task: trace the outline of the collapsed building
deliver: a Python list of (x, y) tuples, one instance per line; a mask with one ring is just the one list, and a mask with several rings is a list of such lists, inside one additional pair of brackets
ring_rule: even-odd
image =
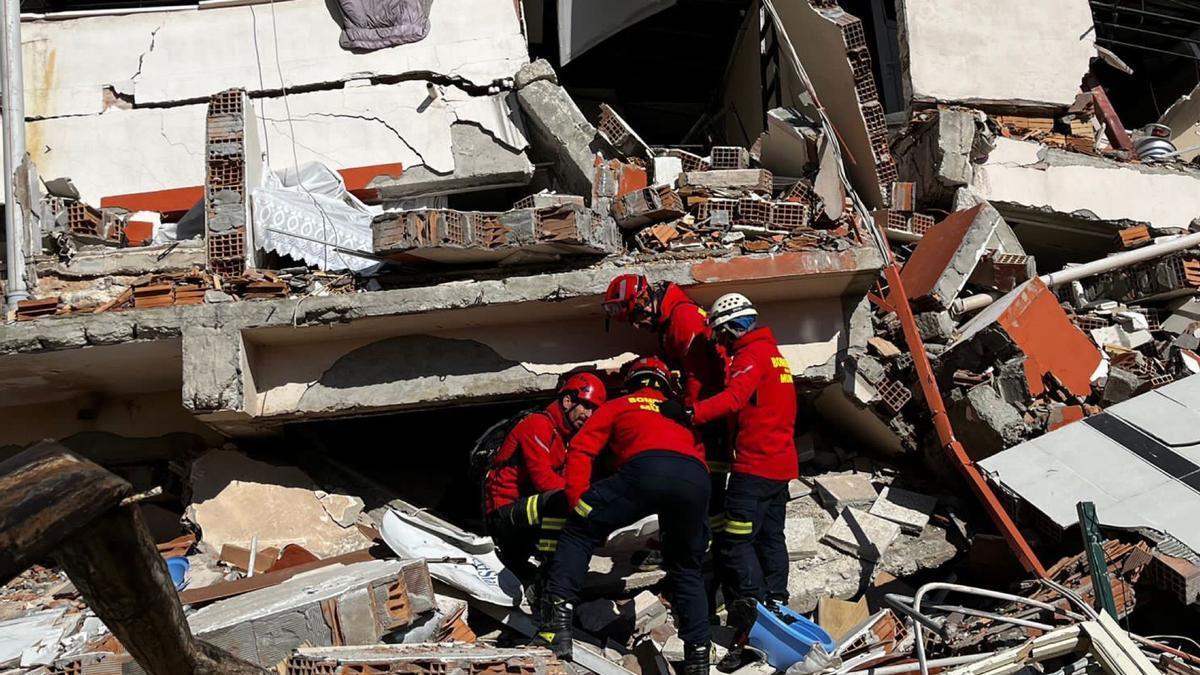
[[(18, 193), (26, 264), (5, 269), (31, 296), (10, 301), (0, 333), (0, 459), (19, 463), (44, 438), (117, 475), (163, 557), (188, 559), (181, 645), (195, 637), (255, 666), (291, 673), (439, 671), (447, 667), (561, 672), (543, 652), (492, 646), (532, 627), (520, 611), (456, 587), (459, 555), (487, 556), (466, 455), (477, 435), (499, 420), (550, 396), (564, 375), (586, 368), (613, 375), (633, 356), (657, 349), (652, 337), (618, 325), (607, 331), (599, 299), (612, 276), (629, 271), (680, 284), (702, 305), (731, 290), (749, 295), (779, 340), (805, 404), (797, 428), (803, 478), (791, 486), (788, 519), (792, 609), (811, 614), (837, 639), (844, 672), (924, 656), (920, 600), (894, 601), (930, 580), (963, 573), (980, 585), (1002, 587), (1015, 578), (1010, 547), (1031, 574), (1099, 603), (1098, 564), (1127, 622), (1139, 604), (1191, 618), (1200, 599), (1200, 551), (1188, 512), (1196, 470), (1188, 437), (1138, 411), (1172, 402), (1188, 418), (1200, 356), (1195, 294), (1200, 288), (1200, 172), (1187, 147), (1195, 135), (1194, 95), (1152, 119), (1168, 132), (1127, 128), (1105, 27), (1115, 20), (1076, 0), (1050, 10), (1035, 3), (842, 2), (650, 3), (600, 13), (577, 2), (488, 3), (466, 0), (417, 3), (398, 43), (361, 46), (355, 14), (308, 0), (264, 4), (201, 2), (198, 7), (46, 13), (23, 22), (28, 186)], [(91, 585), (40, 560), (0, 592), (0, 622), (23, 637), (0, 654), (0, 667), (48, 674), (146, 666), (143, 646), (98, 620)], [(645, 671), (683, 649), (657, 593), (664, 573), (643, 561), (656, 529), (643, 525), (594, 559), (578, 621), (596, 639), (576, 664), (605, 675)], [(941, 656), (1004, 650), (1050, 635), (967, 622), (951, 608), (954, 630), (939, 632)], [(614, 64), (679, 31), (715, 47), (613, 78)], [(1078, 553), (1076, 502), (1094, 502), (1107, 539), (1097, 562)], [(1134, 462), (1140, 491), (1092, 477), (1087, 446), (1099, 433), (1112, 476)], [(1157, 671), (1195, 673), (1200, 653), (1170, 650)], [(1072, 615), (1075, 630), (1125, 644), (1100, 617)], [(1039, 626), (1062, 618), (1050, 606), (1024, 615), (1006, 604), (991, 610)], [(405, 527), (441, 538), (432, 550), (395, 544)], [(1180, 496), (1177, 509), (1151, 503), (1161, 489)]]

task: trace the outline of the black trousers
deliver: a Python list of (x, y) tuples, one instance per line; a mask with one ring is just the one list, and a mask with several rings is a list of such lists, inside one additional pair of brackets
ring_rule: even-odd
[(747, 598), (762, 601), (769, 599), (784, 601), (788, 599), (787, 583), (789, 562), (784, 530), (788, 494), (787, 481), (776, 481), (734, 471), (730, 476), (725, 496), (726, 519), (724, 529), (716, 538), (718, 553), (717, 559), (727, 600)]
[(558, 535), (566, 522), (567, 508), (565, 493), (559, 489), (519, 499), (512, 503), (498, 508), (487, 515), (486, 527), (496, 546), (497, 558), (524, 582), (532, 580), (537, 569), (529, 559), (535, 556), (544, 563), (552, 557), (556, 548)]
[(709, 643), (710, 634), (702, 568), (702, 561), (709, 537), (707, 510), (710, 486), (708, 472), (701, 462), (674, 452), (653, 451), (640, 454), (623, 465), (615, 474), (592, 485), (569, 516), (560, 537), (547, 584), (547, 594), (576, 602), (593, 550), (613, 531), (652, 514), (658, 514), (664, 566), (668, 576), (670, 602), (677, 616), (680, 637), (686, 644)]

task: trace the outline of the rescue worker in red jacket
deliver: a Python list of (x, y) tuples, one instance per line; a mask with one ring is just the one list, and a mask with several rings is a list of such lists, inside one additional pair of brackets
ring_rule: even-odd
[(484, 481), (486, 526), (495, 543), (499, 559), (520, 578), (528, 580), (535, 570), (529, 559), (536, 552), (548, 554), (553, 552), (557, 533), (565, 521), (566, 505), (562, 490), (565, 485), (563, 473), (566, 460), (566, 444), (607, 398), (606, 386), (594, 373), (579, 373), (568, 378), (558, 391), (558, 397), (543, 410), (531, 413), (522, 419), (510, 430), (493, 459)]
[[(718, 346), (707, 323), (705, 311), (676, 284), (664, 281), (653, 285), (642, 275), (622, 274), (611, 281), (606, 292), (604, 308), (608, 317), (658, 334), (663, 358), (670, 368), (682, 374), (682, 401), (687, 405), (694, 405), (703, 398), (717, 394), (722, 389), (727, 365), (722, 349)], [(715, 533), (723, 526), (723, 496), (729, 469), (729, 427), (725, 421), (717, 421), (699, 428), (705, 448), (707, 463), (712, 477), (710, 510), (710, 523)]]
[[(604, 404), (572, 439), (568, 451), (565, 491), (572, 510), (559, 538), (541, 607), (542, 624), (533, 645), (549, 647), (559, 658), (571, 658), (572, 603), (576, 600), (594, 548), (615, 530), (654, 513), (659, 517), (663, 558), (670, 585), (671, 608), (676, 612), (680, 638), (686, 643), (683, 675), (708, 675), (709, 669), (710, 631), (701, 563), (709, 540), (706, 513), (710, 484), (701, 445), (692, 429), (662, 415), (659, 406), (678, 394), (670, 371), (659, 358), (645, 357), (634, 360), (625, 377), (627, 394)], [(617, 473), (592, 484), (592, 464), (605, 447), (612, 452)]]
[(798, 477), (798, 459), (794, 442), (794, 429), (797, 410), (796, 394), (788, 362), (780, 353), (773, 333), (767, 327), (757, 327), (757, 310), (744, 295), (733, 293), (720, 297), (712, 306), (708, 319), (719, 341), (730, 346), (732, 359), (724, 390), (689, 407), (678, 403), (664, 403), (663, 413), (674, 419), (699, 425), (721, 418), (736, 417), (737, 432), (734, 441), (734, 457), (725, 499), (725, 529), (717, 538), (731, 624), (745, 635), (756, 619), (758, 601), (787, 602), (788, 556), (784, 534), (785, 513), (789, 481)]

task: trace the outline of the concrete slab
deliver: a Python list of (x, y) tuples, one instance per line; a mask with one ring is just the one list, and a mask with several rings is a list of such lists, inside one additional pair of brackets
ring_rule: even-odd
[(424, 560), (376, 560), (348, 565), (336, 565), (298, 575), (277, 585), (213, 603), (190, 615), (187, 620), (194, 635), (262, 666), (271, 667), (290, 656), (294, 649), (304, 646), (330, 646), (340, 641), (370, 644), (378, 642), (384, 634), (412, 623), (419, 615), (432, 612), (436, 607), (432, 586)]
[(816, 555), (818, 551), (817, 540), (814, 523), (811, 518), (797, 517), (789, 517), (785, 523), (785, 536), (789, 557), (792, 561), (805, 559)]
[(900, 526), (888, 520), (872, 515), (868, 512), (853, 508), (846, 508), (828, 531), (823, 536), (821, 541), (833, 547), (869, 561), (879, 561), (887, 550), (900, 534)]
[(879, 498), (872, 506), (868, 513), (896, 523), (901, 527), (902, 531), (911, 534), (919, 534), (928, 523), (937, 501), (935, 497), (889, 486), (881, 491)]
[(856, 473), (852, 474), (838, 474), (819, 476), (815, 479), (818, 497), (825, 506), (838, 513), (849, 507), (868, 507), (875, 502), (879, 495), (867, 476)]

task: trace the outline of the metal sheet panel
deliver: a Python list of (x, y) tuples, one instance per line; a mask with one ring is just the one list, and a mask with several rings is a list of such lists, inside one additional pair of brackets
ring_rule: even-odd
[(1193, 376), (1109, 408), (1101, 417), (1068, 425), (979, 462), (992, 479), (1016, 494), (1063, 529), (1077, 524), (1075, 504), (1080, 501), (1094, 501), (1102, 524), (1123, 528), (1146, 527), (1170, 534), (1195, 551), (1200, 551), (1200, 493), (1197, 478), (1200, 473), (1200, 376)]

